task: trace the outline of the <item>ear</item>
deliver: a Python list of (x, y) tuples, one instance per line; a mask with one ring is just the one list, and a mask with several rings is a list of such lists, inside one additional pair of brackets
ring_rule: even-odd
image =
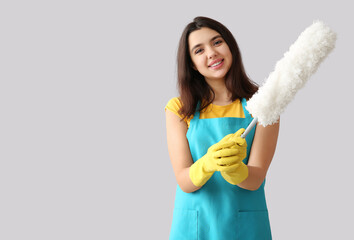
[(198, 71), (194, 64), (192, 64), (192, 68), (196, 71)]

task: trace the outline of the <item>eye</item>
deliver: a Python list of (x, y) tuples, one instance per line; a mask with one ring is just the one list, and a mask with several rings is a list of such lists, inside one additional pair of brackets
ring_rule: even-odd
[(202, 52), (202, 49), (196, 49), (194, 53), (197, 54)]
[(222, 42), (222, 40), (218, 40), (214, 42), (214, 45), (220, 45)]

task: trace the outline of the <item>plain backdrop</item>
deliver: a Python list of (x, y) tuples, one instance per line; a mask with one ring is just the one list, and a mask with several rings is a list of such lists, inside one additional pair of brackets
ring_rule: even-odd
[(354, 21), (350, 1), (339, 0), (335, 1), (306, 0), (290, 1), (208, 1), (153, 1), (81, 1), (77, 0), (35, 1), (1, 1), (0, 6), (0, 228), (0, 240), (113, 239), (168, 239), (172, 219), (176, 182), (167, 151), (164, 108), (169, 99), (178, 96), (176, 85), (176, 54), (179, 38), (185, 26), (197, 16), (206, 16), (216, 19), (230, 29), (239, 44), (247, 73), (257, 83), (262, 84), (274, 67), (302, 31), (319, 18), (339, 34), (336, 47), (304, 87), (300, 90), (281, 117), (280, 135), (275, 156), (267, 175), (266, 194), (274, 239), (354, 239), (353, 226), (354, 203), (353, 184), (353, 65), (352, 61), (354, 36), (352, 25)]

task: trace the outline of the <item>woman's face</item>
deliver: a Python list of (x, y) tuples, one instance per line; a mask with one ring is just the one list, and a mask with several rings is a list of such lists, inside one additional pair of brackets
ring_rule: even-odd
[(191, 33), (190, 33), (188, 41), (189, 45), (189, 49), (191, 58), (194, 65), (193, 68), (197, 70), (201, 74), (205, 77), (206, 81), (215, 80), (225, 79), (225, 76), (228, 72), (232, 64), (232, 55), (228, 46), (224, 40), (218, 32), (209, 28), (204, 27)]

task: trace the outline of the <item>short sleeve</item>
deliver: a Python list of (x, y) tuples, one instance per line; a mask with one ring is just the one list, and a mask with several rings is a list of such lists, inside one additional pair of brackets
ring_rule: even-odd
[[(177, 115), (180, 119), (183, 119), (182, 115), (181, 115), (178, 113), (182, 106), (182, 103), (180, 99), (181, 98), (175, 97), (171, 99), (170, 99), (165, 107), (165, 112), (167, 108), (169, 110), (172, 112)], [(185, 119), (183, 120), (188, 126), (189, 128), (190, 121), (190, 117), (189, 119)]]
[(182, 105), (179, 99), (180, 98), (175, 97), (171, 99), (170, 99), (165, 107), (165, 112), (167, 108), (169, 110), (172, 112), (178, 116), (178, 117), (182, 119), (183, 117), (178, 113), (179, 109), (183, 106)]

